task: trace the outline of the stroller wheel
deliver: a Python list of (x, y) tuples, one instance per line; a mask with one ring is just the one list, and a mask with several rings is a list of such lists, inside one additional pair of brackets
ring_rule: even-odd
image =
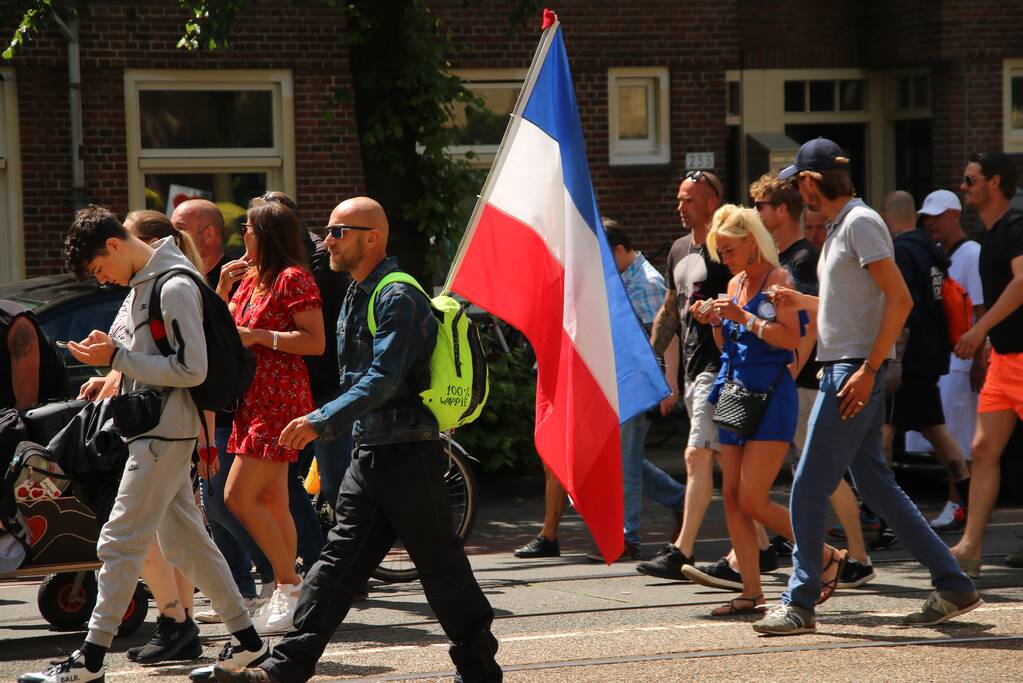
[(59, 628), (69, 629), (81, 626), (89, 619), (97, 598), (97, 588), (95, 576), (92, 572), (73, 572), (47, 575), (40, 585), (37, 598), (37, 602), (40, 613), (47, 622)]

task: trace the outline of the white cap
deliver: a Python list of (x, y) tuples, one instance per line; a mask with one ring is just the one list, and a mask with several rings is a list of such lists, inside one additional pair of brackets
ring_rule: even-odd
[(937, 216), (949, 210), (960, 212), (962, 211), (962, 205), (957, 195), (948, 190), (940, 189), (931, 193), (925, 198), (921, 208), (917, 213), (919, 215)]

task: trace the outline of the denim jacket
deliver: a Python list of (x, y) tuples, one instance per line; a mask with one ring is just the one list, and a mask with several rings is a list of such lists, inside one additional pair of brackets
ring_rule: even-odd
[(381, 262), (364, 281), (350, 283), (338, 318), (337, 335), (341, 395), (306, 417), (323, 441), (328, 441), (344, 435), (350, 424), (356, 444), (372, 445), (438, 439), (437, 421), (422, 403), (418, 393), (429, 385), (429, 359), (436, 342), (437, 324), (428, 301), (416, 287), (402, 283), (391, 283), (379, 293), (375, 303), (376, 335), (370, 333), (367, 318), (369, 298), (376, 286), (385, 275), (400, 268), (392, 256)]

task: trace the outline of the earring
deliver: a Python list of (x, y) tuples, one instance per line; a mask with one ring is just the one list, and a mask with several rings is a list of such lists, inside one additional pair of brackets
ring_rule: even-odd
[(749, 266), (753, 265), (756, 261), (756, 258), (752, 255), (750, 255), (745, 263)]

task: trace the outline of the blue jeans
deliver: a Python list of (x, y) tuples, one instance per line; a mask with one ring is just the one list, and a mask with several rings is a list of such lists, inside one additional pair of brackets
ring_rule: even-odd
[(684, 499), (685, 487), (645, 458), (645, 439), (651, 422), (645, 414), (639, 414), (621, 425), (622, 474), (624, 498), (624, 533), (625, 541), (636, 545), (640, 543), (639, 531), (642, 506), (642, 496), (644, 495), (676, 512), (680, 512)]
[(963, 573), (948, 547), (933, 531), (916, 506), (897, 484), (893, 473), (886, 463), (882, 448), (881, 430), (884, 420), (884, 391), (883, 372), (876, 378), (868, 404), (855, 417), (844, 420), (840, 417), (838, 391), (861, 364), (850, 362), (825, 366), (815, 404), (811, 413), (804, 452), (799, 462), (791, 492), (790, 511), (796, 544), (792, 556), (793, 568), (788, 590), (782, 597), (782, 601), (813, 611), (820, 592), (822, 567), (821, 562), (829, 499), (848, 468), (863, 500), (894, 529), (900, 540), (906, 544), (916, 559), (929, 569), (933, 585), (940, 590), (956, 592), (974, 591), (973, 582)]
[(317, 464), (320, 483), (320, 501), (329, 503), (333, 510), (336, 504), (342, 480), (351, 462), (353, 442), (350, 433), (346, 436), (340, 437), (328, 442), (317, 439), (311, 443)]

